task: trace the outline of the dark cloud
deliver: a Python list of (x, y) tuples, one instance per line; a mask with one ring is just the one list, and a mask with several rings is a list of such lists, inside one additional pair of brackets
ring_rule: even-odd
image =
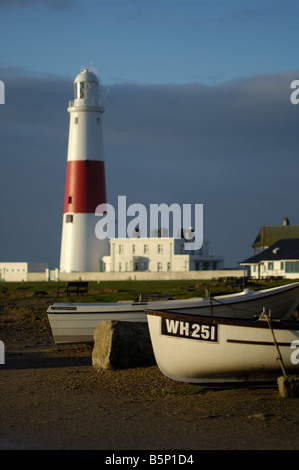
[[(251, 244), (262, 224), (282, 224), (282, 218), (287, 215), (293, 224), (299, 224), (297, 212), (298, 136), (299, 108), (290, 103), (290, 82), (299, 78), (299, 72), (291, 71), (283, 74), (256, 76), (211, 86), (199, 84), (173, 85), (120, 84), (112, 86), (105, 104), (104, 127), (104, 139), (108, 201), (116, 205), (118, 195), (126, 195), (128, 203), (139, 202), (148, 206), (152, 203), (204, 203), (204, 235), (210, 242), (211, 254), (223, 255), (227, 265), (236, 266), (236, 262), (251, 255)], [(68, 130), (67, 102), (73, 98), (72, 78), (15, 76), (5, 76), (6, 104), (0, 107), (0, 134), (1, 158), (0, 165), (1, 229), (0, 259), (11, 260), (48, 261), (53, 267), (58, 264), (59, 258)]]
[(72, 92), (72, 83), (57, 77), (45, 78), (36, 78), (20, 76), (6, 76), (3, 80), (5, 84), (6, 103), (0, 107), (0, 138), (1, 158), (0, 162), (1, 232), (0, 238), (3, 244), (0, 250), (0, 258), (6, 260), (35, 260), (56, 261), (59, 249), (59, 225), (62, 214), (67, 141), (67, 131), (68, 121), (65, 105)]

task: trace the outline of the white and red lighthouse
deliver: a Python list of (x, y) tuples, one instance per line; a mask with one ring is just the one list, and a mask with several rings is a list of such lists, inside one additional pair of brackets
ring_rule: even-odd
[(101, 258), (109, 253), (109, 244), (107, 239), (99, 240), (95, 234), (95, 227), (96, 223), (95, 210), (98, 205), (106, 203), (106, 196), (105, 173), (102, 130), (102, 119), (104, 108), (100, 98), (100, 88), (99, 81), (95, 73), (87, 67), (74, 79), (74, 101), (69, 103), (68, 110), (70, 117), (65, 195), (61, 246), (60, 267), (60, 272), (96, 272), (101, 270)]

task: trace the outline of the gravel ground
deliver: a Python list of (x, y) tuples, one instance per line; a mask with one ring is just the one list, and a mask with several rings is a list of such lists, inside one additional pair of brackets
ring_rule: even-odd
[(2, 300), (0, 304), (0, 339), (5, 343), (5, 365), (0, 365), (0, 392), (1, 402), (0, 449), (85, 450), (127, 451), (150, 450), (163, 451), (180, 450), (184, 451), (207, 450), (299, 450), (299, 399), (292, 398), (284, 399), (279, 396), (277, 385), (261, 388), (240, 388), (218, 390), (204, 389), (198, 386), (175, 382), (164, 377), (156, 366), (115, 371), (111, 370), (95, 371), (91, 361), (92, 346), (55, 347), (47, 319), (44, 313), (51, 302), (46, 298), (36, 296), (18, 301)]

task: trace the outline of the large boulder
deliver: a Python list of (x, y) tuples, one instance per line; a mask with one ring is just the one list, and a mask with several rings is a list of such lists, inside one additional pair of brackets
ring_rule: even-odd
[(145, 322), (127, 322), (113, 320), (105, 321), (99, 323), (94, 333), (94, 345), (92, 355), (92, 364), (95, 369), (119, 369), (141, 367), (154, 365), (155, 361), (147, 323)]

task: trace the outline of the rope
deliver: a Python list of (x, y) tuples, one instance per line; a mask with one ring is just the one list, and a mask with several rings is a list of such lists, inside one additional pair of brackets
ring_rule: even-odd
[(277, 360), (279, 361), (283, 374), (284, 378), (287, 379), (287, 375), (285, 369), (282, 356), (277, 342), (275, 337), (274, 330), (273, 330), (270, 318), (271, 314), (271, 310), (269, 310), (269, 315), (265, 314), (265, 309), (261, 315), (261, 317), (266, 318), (267, 322), (272, 334), (274, 344), (276, 348), (278, 355)]
[[(222, 305), (227, 306), (232, 309), (233, 314), (236, 319), (236, 315), (235, 310), (232, 304), (220, 301), (220, 300), (215, 298), (211, 298), (210, 294), (209, 294), (211, 309), (212, 307), (212, 301), (214, 301), (220, 303)], [(242, 308), (243, 307), (238, 307), (238, 310), (240, 310), (247, 313), (252, 314), (254, 314), (250, 310)]]

